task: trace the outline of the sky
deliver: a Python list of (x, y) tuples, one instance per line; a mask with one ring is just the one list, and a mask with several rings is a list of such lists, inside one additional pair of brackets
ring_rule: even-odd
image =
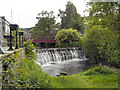
[[(34, 27), (38, 20), (36, 18), (39, 12), (40, 13), (42, 11), (52, 11), (50, 10), (54, 11), (54, 15), (58, 16), (56, 15), (59, 13), (58, 9), (65, 10), (65, 5), (66, 5), (68, 0), (4, 0), (0, 0), (0, 16), (5, 16), (6, 20), (13, 24), (18, 24), (20, 28), (27, 28)], [(69, 0), (70, 1), (76, 6), (77, 10), (77, 11), (81, 16), (85, 16), (84, 15), (83, 11), (86, 9), (86, 0)], [(57, 18), (57, 22), (61, 21), (59, 20), (61, 19)], [(89, 13), (85, 14), (88, 15), (88, 14)]]

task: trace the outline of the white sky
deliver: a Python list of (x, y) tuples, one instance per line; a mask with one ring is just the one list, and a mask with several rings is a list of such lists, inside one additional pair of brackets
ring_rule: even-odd
[[(68, 0), (0, 0), (0, 16), (5, 16), (6, 20), (8, 20), (10, 22), (14, 24), (18, 24), (20, 28), (27, 28), (35, 26), (36, 22), (37, 24), (37, 20), (36, 18), (38, 14), (39, 13), (43, 10), (52, 11), (50, 10), (54, 11), (55, 16), (56, 15), (60, 12), (58, 12), (58, 9), (65, 10), (65, 5), (66, 5)], [(68, 1), (72, 1), (72, 3), (76, 6), (78, 13), (82, 16), (84, 15), (83, 11), (85, 10), (86, 6), (86, 0), (70, 0)], [(11, 9), (12, 11), (12, 20), (11, 17)], [(58, 18), (57, 21), (60, 21)]]

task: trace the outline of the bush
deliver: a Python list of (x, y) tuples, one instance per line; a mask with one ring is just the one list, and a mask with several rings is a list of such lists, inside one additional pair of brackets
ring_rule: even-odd
[(86, 30), (86, 34), (84, 35), (82, 39), (83, 41), (83, 50), (88, 57), (89, 57), (92, 62), (93, 63), (97, 63), (100, 58), (100, 56), (98, 52), (100, 51), (98, 50), (100, 49), (96, 48), (100, 46), (100, 41), (99, 41), (101, 36), (103, 32), (102, 31), (103, 29), (99, 26), (94, 26), (92, 27), (88, 30)]
[(100, 27), (102, 26), (98, 25), (94, 26), (96, 25), (92, 26), (93, 27), (89, 28), (89, 30), (86, 30), (86, 34), (84, 35), (82, 41), (83, 39), (82, 43), (83, 41), (83, 47), (85, 54), (89, 57), (93, 64), (94, 63), (98, 63), (100, 62), (106, 64), (111, 64), (109, 65), (118, 67), (120, 60), (119, 62), (118, 56), (118, 52), (119, 52), (117, 48), (117, 37), (114, 33), (110, 31), (106, 28)]
[(82, 43), (78, 43), (76, 42), (80, 42), (80, 36), (78, 32), (76, 31), (78, 30), (70, 29), (63, 29), (59, 31), (58, 30), (57, 36), (56, 34), (55, 38), (57, 41), (57, 45), (60, 47), (68, 47), (79, 46), (81, 45), (77, 45), (75, 44), (80, 44)]
[(35, 46), (33, 45), (32, 40), (28, 40), (24, 43), (25, 45), (25, 52), (26, 56), (30, 59), (34, 59), (35, 61), (36, 57)]
[(90, 69), (83, 73), (84, 75), (88, 75), (99, 74), (111, 74), (115, 72), (109, 70), (109, 69), (104, 68), (100, 66), (99, 67), (95, 67), (91, 69)]

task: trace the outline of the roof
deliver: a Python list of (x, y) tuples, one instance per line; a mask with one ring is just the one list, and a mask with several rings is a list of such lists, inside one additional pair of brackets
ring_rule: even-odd
[(58, 41), (54, 40), (33, 40), (34, 43), (40, 42), (41, 43), (56, 43)]

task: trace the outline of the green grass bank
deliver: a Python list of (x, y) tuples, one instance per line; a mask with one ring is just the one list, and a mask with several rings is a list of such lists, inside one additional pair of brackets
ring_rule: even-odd
[(98, 66), (100, 67), (95, 67), (86, 71), (85, 72), (73, 75), (64, 76), (56, 77), (51, 77), (51, 82), (54, 88), (118, 88), (118, 87), (120, 84), (120, 78), (119, 80), (120, 75), (117, 71), (113, 71), (109, 69), (107, 69), (103, 67), (102, 67)]

